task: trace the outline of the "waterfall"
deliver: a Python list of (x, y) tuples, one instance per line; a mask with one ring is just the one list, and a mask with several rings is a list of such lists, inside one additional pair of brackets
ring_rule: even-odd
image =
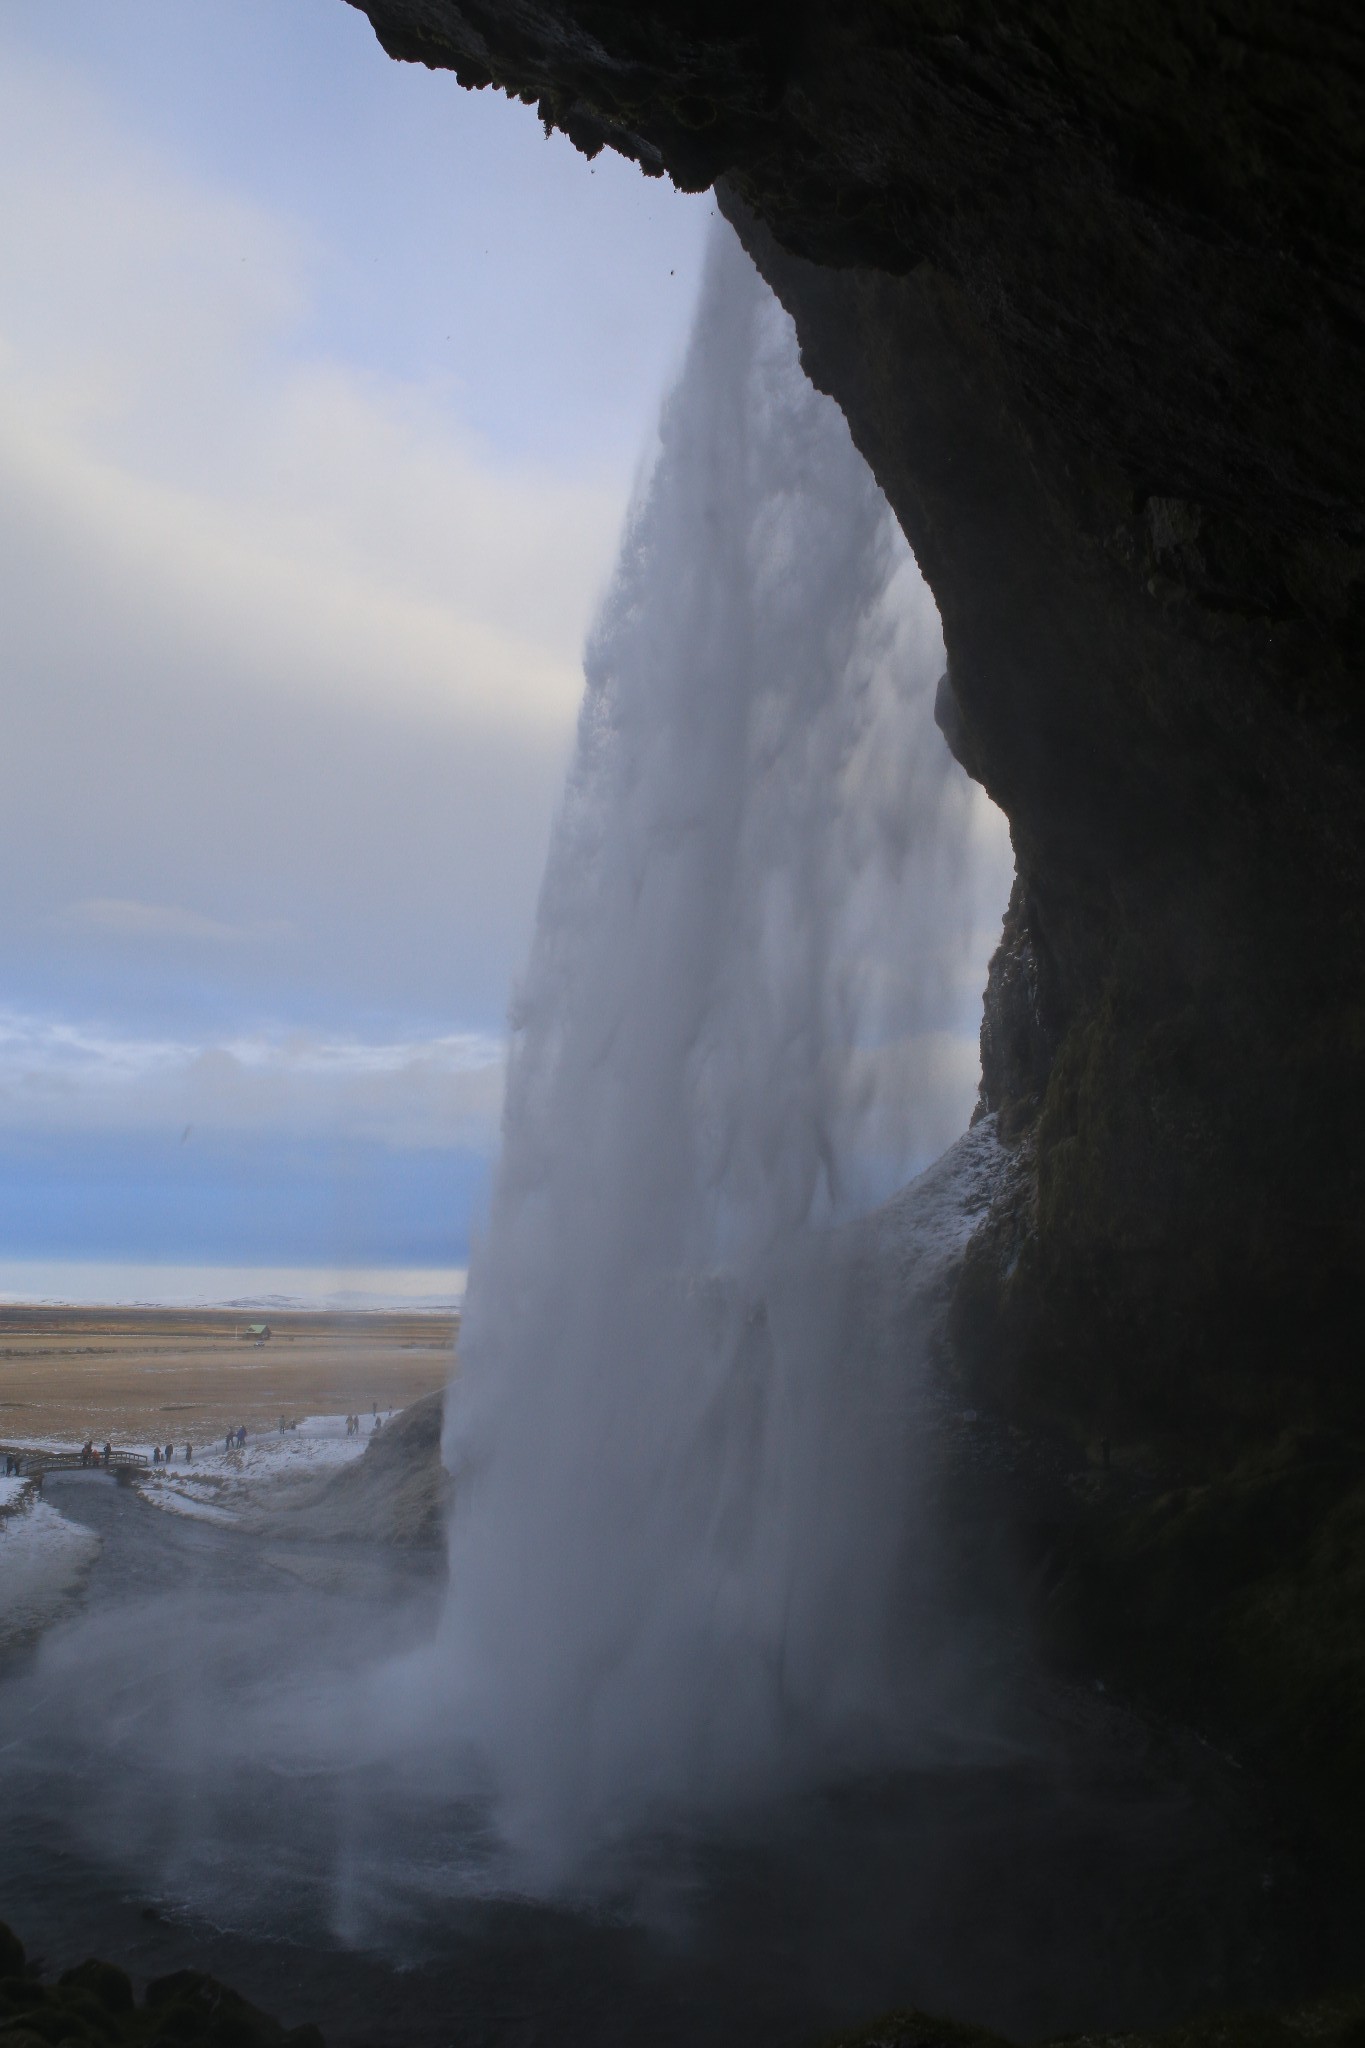
[(1000, 843), (931, 722), (943, 651), (933, 600), (836, 407), (804, 379), (791, 324), (726, 228), (716, 227), (691, 345), (589, 650), (577, 746), (548, 861), (530, 960), (515, 1006), (502, 1155), (487, 1233), (474, 1262), (444, 1443), (454, 1481), (449, 1590), (439, 1647), (447, 1714), (476, 1749), (506, 1838), (550, 1871), (641, 1815), (675, 1815), (763, 1796), (816, 1771), (885, 1762), (915, 1725), (926, 1657), (914, 1625), (926, 1539), (917, 1469), (918, 1362), (910, 1333), (869, 1312), (867, 1271), (847, 1226), (963, 1129), (974, 1092), (984, 830), (997, 893)]

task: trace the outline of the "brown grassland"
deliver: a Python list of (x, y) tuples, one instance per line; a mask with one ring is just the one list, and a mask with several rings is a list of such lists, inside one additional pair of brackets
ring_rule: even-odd
[[(75, 1445), (87, 1438), (140, 1448), (154, 1441), (212, 1441), (240, 1423), (253, 1432), (311, 1414), (397, 1410), (446, 1384), (453, 1371), (458, 1318), (448, 1315), (409, 1313), (268, 1312), (9, 1306), (0, 1308), (0, 1444), (35, 1441)], [(242, 1335), (249, 1322), (268, 1320), (272, 1338), (260, 1346)]]

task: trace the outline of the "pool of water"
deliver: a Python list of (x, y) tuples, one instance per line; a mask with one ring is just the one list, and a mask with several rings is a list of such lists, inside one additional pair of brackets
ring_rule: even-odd
[(282, 1544), (159, 1512), (105, 1477), (50, 1481), (51, 1501), (104, 1539), (80, 1611), (0, 1677), (0, 1912), (51, 1968), (101, 1953), (144, 1979), (187, 1964), (209, 1969), (285, 2020), (316, 2019), (333, 2042), (438, 2044), (796, 2043), (907, 2003), (1032, 2037), (1086, 2028), (1158, 2024), (1197, 2007), (1288, 1996), (1328, 1969), (1308, 1878), (1263, 1827), (1251, 1789), (1231, 1763), (1085, 1689), (1062, 1688), (1030, 1674), (1015, 1645), (979, 1641), (979, 1683), (1009, 1694), (998, 1741), (954, 1746), (949, 1728), (935, 1756), (890, 1778), (844, 1780), (708, 1826), (625, 1838), (577, 1897), (523, 1898), (500, 1872), (487, 1814), (420, 1763), (383, 1762), (365, 1738), (365, 1673), (418, 1647), (434, 1628), (443, 1589), (435, 1575), (349, 1550)]

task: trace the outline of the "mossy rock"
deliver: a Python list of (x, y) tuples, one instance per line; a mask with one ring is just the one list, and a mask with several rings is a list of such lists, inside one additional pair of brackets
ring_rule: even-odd
[(34, 1979), (23, 1976), (13, 1976), (0, 1981), (0, 2012), (7, 2014), (26, 2010), (44, 2003), (49, 1995), (46, 1988)]
[(1101, 1496), (1074, 1524), (1045, 1616), (1046, 1637), (1064, 1662), (1104, 1676), (1158, 1710), (1193, 1724), (1258, 1768), (1311, 1814), (1353, 1883), (1365, 1882), (1365, 1447), (1301, 1430), (1200, 1485), (1174, 1487), (1142, 1502), (1108, 1505)]
[[(1365, 2048), (1365, 1996), (1357, 1995), (1321, 2002), (1280, 2013), (1248, 2011), (1206, 2015), (1155, 2034), (1119, 2033), (1066, 2037), (1065, 2041), (1045, 2044), (1045, 2048), (1309, 2048)], [(987, 2030), (912, 2011), (889, 2014), (866, 2027), (835, 2037), (824, 2048), (1012, 2048), (1005, 2038)]]
[(148, 2044), (166, 2043), (166, 2048), (282, 2048), (325, 2048), (319, 2029), (308, 2024), (289, 2030), (204, 1972), (181, 1970), (149, 1984), (144, 2005), (138, 2008), (129, 1976), (119, 1967), (91, 1957), (63, 1974), (54, 1986), (27, 1974), (24, 1947), (5, 1925), (0, 1925), (0, 2036), (6, 2048), (125, 2048), (148, 2048)]
[(309, 2024), (288, 2031), (232, 1990), (207, 1974), (186, 1969), (149, 1983), (146, 1994), (147, 2034), (152, 2041), (206, 2048), (323, 2048), (322, 2035)]
[(105, 2043), (110, 2037), (111, 2031), (102, 2012), (97, 2008), (101, 2023), (92, 2025), (89, 2011), (84, 2009), (81, 1993), (70, 1999), (50, 1996), (24, 2013), (15, 2031), (30, 2034), (52, 2048), (61, 2048), (61, 2044), (72, 2041), (83, 2044)]
[(62, 1974), (58, 1981), (59, 1989), (81, 1992), (108, 2014), (122, 2016), (133, 2013), (135, 2003), (132, 1983), (127, 1974), (116, 1966), (91, 1958)]
[(156, 2042), (206, 2044), (206, 2048), (256, 2048), (256, 2043), (279, 2040), (282, 2030), (238, 1995), (203, 1973), (185, 1970), (149, 1984), (145, 2001), (150, 2017), (149, 2036)]
[(842, 2034), (825, 2048), (1010, 2048), (1004, 2037), (990, 2031), (914, 2011), (890, 2013), (854, 2033)]

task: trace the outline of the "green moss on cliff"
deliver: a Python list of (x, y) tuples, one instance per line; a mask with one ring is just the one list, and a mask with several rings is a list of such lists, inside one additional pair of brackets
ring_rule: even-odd
[(1342, 1099), (1342, 1080), (1365, 1055), (1365, 1010), (1345, 986), (1334, 1003), (1295, 1008), (1295, 981), (1249, 987), (1238, 962), (1212, 988), (1167, 970), (1152, 942), (1128, 938), (1111, 949), (1112, 966), (1095, 999), (1072, 1011), (1033, 1121), (1022, 1132), (1027, 1177), (971, 1249), (954, 1323), (961, 1356), (980, 1393), (1031, 1425), (1150, 1444), (1166, 1466), (1199, 1476), (1296, 1426), (1358, 1430), (1365, 1421), (1365, 1377), (1358, 1368), (1365, 1233), (1355, 1102)]
[(1136, 1504), (1100, 1498), (1075, 1523), (1045, 1618), (1054, 1651), (1203, 1730), (1272, 1778), (1286, 1807), (1301, 1806), (1358, 1883), (1365, 1875), (1365, 1444), (1312, 1432), (1290, 1432), (1269, 1451), (1249, 1455), (1229, 1471), (1201, 1484), (1171, 1488)]

